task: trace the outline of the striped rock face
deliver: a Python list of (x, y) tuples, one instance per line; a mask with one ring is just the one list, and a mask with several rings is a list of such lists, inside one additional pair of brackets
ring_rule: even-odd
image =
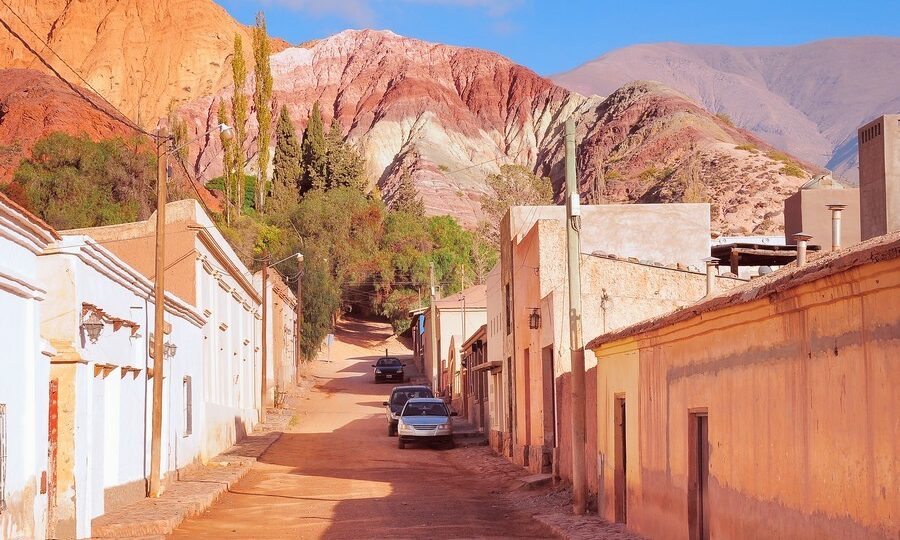
[[(484, 177), (497, 172), (502, 164), (521, 164), (552, 179), (558, 192), (563, 180), (562, 121), (572, 114), (577, 120), (582, 193), (602, 202), (666, 202), (701, 199), (714, 203), (713, 226), (722, 231), (772, 232), (781, 226), (780, 196), (774, 197), (776, 188), (789, 193), (809, 175), (790, 177), (780, 172), (784, 164), (765, 155), (770, 147), (752, 135), (727, 124), (684, 95), (656, 83), (633, 83), (606, 97), (586, 97), (567, 90), (495, 53), (408, 39), (386, 31), (346, 31), (300, 47), (288, 48), (271, 56), (276, 106), (285, 105), (299, 130), (304, 127), (313, 102), (319, 101), (326, 125), (337, 117), (348, 139), (357, 145), (366, 159), (370, 181), (389, 201), (403, 172), (409, 172), (430, 214), (451, 214), (470, 227), (482, 218), (479, 199), (488, 189)], [(228, 88), (186, 104), (181, 110), (199, 134), (213, 126), (219, 101), (230, 97)], [(192, 158), (198, 176), (214, 177), (221, 173), (221, 152), (217, 138), (209, 138)], [(255, 127), (251, 116), (247, 152), (255, 155)], [(735, 150), (737, 146), (757, 148), (754, 152)], [(694, 181), (684, 181), (693, 171)]]

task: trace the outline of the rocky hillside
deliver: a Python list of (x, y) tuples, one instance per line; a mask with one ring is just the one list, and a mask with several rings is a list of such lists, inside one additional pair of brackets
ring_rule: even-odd
[[(65, 77), (81, 84), (67, 64), (79, 72), (97, 92), (104, 96), (130, 118), (146, 128), (155, 126), (158, 118), (165, 116), (170, 105), (215, 92), (225, 84), (230, 74), (229, 58), (235, 34), (242, 34), (246, 53), (250, 59), (251, 35), (247, 28), (237, 22), (222, 8), (210, 0), (6, 0), (15, 13), (0, 3), (0, 15), (14, 33), (0, 30), (0, 68), (27, 68), (49, 71), (25, 45), (23, 41), (42, 54), (47, 61)], [(39, 40), (45, 41), (64, 59), (65, 63), (44, 47)], [(272, 50), (284, 48), (287, 44), (276, 40)], [(15, 15), (22, 17), (28, 28)]]
[[(452, 214), (471, 226), (480, 218), (479, 197), (487, 190), (484, 179), (505, 163), (523, 164), (551, 177), (558, 188), (563, 183), (561, 122), (572, 113), (579, 119), (582, 191), (610, 202), (699, 200), (709, 198), (720, 212), (714, 216), (715, 227), (729, 231), (771, 232), (780, 226), (781, 195), (774, 188), (788, 192), (808, 176), (799, 170), (794, 177), (783, 173), (784, 163), (765, 154), (770, 148), (750, 134), (726, 124), (683, 95), (656, 84), (638, 84), (625, 87), (605, 100), (570, 92), (497, 54), (409, 39), (388, 32), (347, 31), (304, 47), (290, 48), (272, 56), (276, 102), (287, 106), (295, 123), (302, 129), (313, 102), (319, 100), (327, 123), (336, 116), (351, 140), (356, 142), (366, 156), (373, 185), (377, 184), (389, 199), (401, 173), (409, 171), (430, 213)], [(219, 100), (230, 95), (227, 88), (215, 96), (201, 97), (180, 110), (200, 132), (214, 125)], [(192, 158), (198, 176), (214, 177), (221, 172), (221, 152), (216, 139), (211, 137)], [(682, 176), (694, 168), (696, 180), (687, 183)], [(603, 189), (595, 189), (599, 178), (606, 180)]]
[(135, 135), (134, 131), (115, 119), (118, 115), (97, 96), (82, 88), (68, 86), (57, 78), (34, 70), (18, 69), (0, 69), (0, 182), (7, 182), (23, 157), (28, 156), (35, 142), (48, 134), (58, 131), (74, 135), (86, 135), (95, 140), (114, 137), (131, 137)]
[(713, 229), (725, 233), (748, 234), (768, 234), (780, 231), (783, 224), (782, 201), (809, 178), (807, 171), (815, 171), (816, 167), (801, 162), (773, 148), (749, 133), (710, 113), (683, 94), (656, 82), (635, 82), (615, 91), (595, 109), (583, 117), (579, 130), (579, 177), (584, 181), (582, 191), (594, 202), (710, 202)]
[(900, 112), (900, 39), (874, 37), (830, 40), (791, 47), (743, 47), (707, 46), (666, 43), (633, 46), (610, 52), (573, 70), (553, 77), (557, 83), (583, 94), (606, 95), (628, 82), (644, 79), (656, 80), (681, 91), (713, 112), (726, 112), (735, 123), (770, 143), (808, 161), (832, 168), (839, 177), (855, 182), (858, 177), (856, 139), (856, 128), (878, 114)]

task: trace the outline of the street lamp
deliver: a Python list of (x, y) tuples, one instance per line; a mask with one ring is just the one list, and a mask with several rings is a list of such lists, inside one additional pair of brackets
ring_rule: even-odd
[(96, 344), (101, 333), (104, 327), (104, 321), (96, 314), (98, 313), (92, 311), (86, 320), (83, 321), (81, 325), (83, 331), (86, 333), (89, 340), (92, 344)]
[(151, 448), (149, 496), (156, 499), (160, 494), (160, 478), (164, 356), (167, 352), (164, 339), (165, 285), (165, 240), (167, 189), (167, 157), (189, 144), (217, 131), (229, 137), (234, 129), (223, 122), (213, 128), (191, 140), (175, 147), (173, 137), (164, 125), (159, 127), (156, 139), (157, 147), (157, 205), (154, 290), (154, 325), (155, 333), (153, 347), (153, 368), (154, 376), (152, 406)]

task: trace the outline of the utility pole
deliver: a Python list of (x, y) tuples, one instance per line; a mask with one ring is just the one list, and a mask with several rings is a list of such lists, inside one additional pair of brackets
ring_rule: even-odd
[(158, 498), (161, 492), (160, 479), (163, 386), (165, 323), (164, 319), (165, 307), (165, 241), (167, 186), (167, 145), (169, 140), (167, 127), (160, 127), (158, 131), (157, 150), (157, 205), (155, 274), (154, 293), (154, 312), (153, 377), (150, 473), (149, 488), (149, 497)]
[(265, 422), (266, 418), (267, 382), (267, 357), (268, 349), (267, 345), (268, 323), (268, 305), (267, 285), (269, 265), (270, 258), (267, 252), (263, 258), (263, 266), (261, 271), (262, 285), (262, 318), (261, 322), (262, 328), (261, 359), (261, 382), (260, 423)]
[(436, 390), (440, 390), (437, 383), (439, 379), (434, 377), (435, 367), (439, 366), (439, 362), (437, 346), (436, 309), (436, 294), (434, 268), (434, 263), (430, 262), (430, 293), (429, 322), (429, 345), (431, 360), (431, 372), (429, 375), (432, 380), (432, 388)]
[(296, 287), (296, 305), (295, 324), (296, 328), (295, 333), (295, 363), (296, 371), (295, 378), (298, 379), (294, 382), (299, 382), (299, 370), (301, 362), (301, 354), (300, 350), (302, 330), (302, 285), (303, 271), (301, 261), (298, 261), (298, 273)]
[(576, 174), (575, 147), (575, 126), (573, 118), (568, 118), (565, 124), (567, 218), (568, 273), (571, 370), (572, 440), (573, 513), (581, 516), (586, 512), (587, 490), (587, 481), (585, 472), (586, 418), (585, 403), (586, 399), (585, 382), (585, 361), (583, 348), (581, 286), (580, 273), (580, 204)]

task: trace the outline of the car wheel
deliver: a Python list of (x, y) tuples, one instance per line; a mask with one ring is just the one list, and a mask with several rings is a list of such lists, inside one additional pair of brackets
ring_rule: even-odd
[(450, 438), (449, 436), (445, 442), (445, 448), (447, 449), (451, 449), (455, 448), (455, 443), (452, 437), (452, 435)]
[(405, 444), (402, 438), (398, 438), (398, 447), (399, 449), (403, 449), (405, 448)]
[(390, 421), (388, 424), (388, 436), (390, 437), (394, 436), (394, 427), (392, 423)]

